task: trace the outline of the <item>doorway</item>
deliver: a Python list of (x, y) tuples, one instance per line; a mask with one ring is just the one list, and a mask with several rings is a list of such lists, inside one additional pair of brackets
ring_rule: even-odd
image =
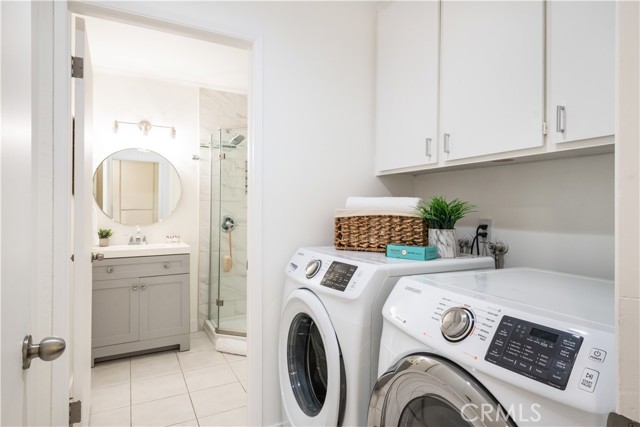
[[(129, 149), (155, 153), (168, 161), (177, 172), (181, 196), (172, 212), (160, 221), (135, 222), (120, 221), (93, 203), (93, 229), (108, 228), (113, 232), (111, 245), (126, 245), (132, 236), (141, 235), (148, 243), (183, 242), (191, 246), (191, 348), (189, 352), (177, 353), (173, 350), (147, 355), (131, 355), (112, 361), (97, 361), (93, 374), (91, 424), (103, 422), (127, 425), (126, 416), (130, 425), (149, 423), (160, 413), (178, 422), (218, 423), (219, 413), (229, 412), (246, 419), (247, 360), (233, 354), (217, 352), (210, 338), (203, 330), (204, 323), (198, 316), (200, 306), (204, 303), (209, 309), (209, 298), (199, 290), (200, 272), (205, 268), (203, 248), (207, 246), (200, 233), (204, 215), (200, 201), (202, 160), (199, 155), (199, 142), (208, 131), (202, 127), (201, 110), (203, 92), (214, 92), (224, 99), (244, 99), (244, 149), (248, 146), (246, 103), (249, 81), (249, 50), (242, 49), (93, 17), (85, 17), (94, 71), (93, 100), (93, 170), (113, 153)], [(216, 407), (212, 398), (216, 393), (234, 397), (230, 406)], [(237, 101), (218, 106), (223, 110), (233, 107), (237, 116)], [(176, 408), (170, 416), (163, 413), (164, 408)], [(246, 201), (241, 216), (247, 218)], [(105, 378), (121, 378), (114, 383)], [(245, 172), (248, 180), (248, 161)]]

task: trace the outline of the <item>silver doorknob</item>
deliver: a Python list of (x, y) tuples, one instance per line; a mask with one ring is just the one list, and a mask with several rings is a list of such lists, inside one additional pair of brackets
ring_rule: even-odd
[(105, 258), (103, 253), (92, 253), (91, 260), (91, 262), (98, 261), (103, 261), (104, 259)]
[(23, 369), (27, 369), (30, 368), (31, 360), (38, 357), (44, 361), (52, 361), (58, 358), (65, 351), (66, 343), (61, 337), (46, 337), (38, 344), (33, 344), (31, 335), (26, 335), (23, 341), (22, 351)]

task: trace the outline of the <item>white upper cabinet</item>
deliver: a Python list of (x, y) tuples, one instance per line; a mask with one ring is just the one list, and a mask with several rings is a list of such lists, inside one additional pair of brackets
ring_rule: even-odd
[(410, 2), (398, 1), (390, 4), (378, 13), (377, 66), (376, 168), (378, 172), (406, 167), (413, 167), (437, 162), (438, 118), (438, 59), (439, 37), (439, 3), (434, 1), (420, 2)]
[(544, 3), (540, 1), (499, 1), (495, 2), (473, 1), (442, 1), (441, 28), (440, 130), (444, 160), (454, 160), (543, 146), (544, 142), (542, 128), (544, 120)]
[(547, 80), (549, 136), (552, 143), (559, 143), (612, 135), (614, 134), (615, 54), (615, 1), (549, 1), (548, 6), (548, 47)]

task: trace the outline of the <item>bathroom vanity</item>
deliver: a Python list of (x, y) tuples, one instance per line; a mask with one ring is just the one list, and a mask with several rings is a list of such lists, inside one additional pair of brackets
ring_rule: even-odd
[(181, 352), (189, 349), (189, 329), (190, 247), (182, 243), (174, 244), (126, 245), (95, 249), (104, 255), (104, 260), (93, 262), (92, 311), (92, 365), (97, 358), (126, 354), (158, 348), (179, 346)]

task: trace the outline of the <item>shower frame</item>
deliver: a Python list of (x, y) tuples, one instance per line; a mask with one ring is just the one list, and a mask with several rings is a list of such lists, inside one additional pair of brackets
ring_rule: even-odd
[[(211, 134), (210, 148), (211, 160), (211, 194), (217, 183), (218, 191), (218, 198), (211, 197), (210, 206), (211, 210), (210, 221), (209, 268), (209, 306), (208, 319), (216, 334), (246, 337), (246, 308), (244, 313), (245, 322), (244, 331), (224, 327), (221, 314), (221, 307), (224, 306), (225, 300), (223, 293), (223, 235), (235, 228), (236, 224), (228, 231), (224, 229), (229, 227), (228, 221), (229, 215), (223, 214), (223, 166), (229, 152), (224, 150), (237, 150), (239, 146), (246, 138), (242, 133), (246, 134), (247, 128), (229, 128), (225, 129), (218, 129), (218, 139), (217, 144)], [(245, 161), (245, 179), (244, 183), (245, 197), (245, 211), (246, 213), (247, 176), (247, 166)], [(216, 159), (219, 163), (217, 177), (213, 166)], [(247, 284), (245, 272), (244, 279), (244, 292), (246, 301)], [(225, 141), (224, 135), (232, 135)], [(214, 260), (214, 253), (217, 253), (217, 260)], [(216, 202), (218, 207), (214, 206)]]

